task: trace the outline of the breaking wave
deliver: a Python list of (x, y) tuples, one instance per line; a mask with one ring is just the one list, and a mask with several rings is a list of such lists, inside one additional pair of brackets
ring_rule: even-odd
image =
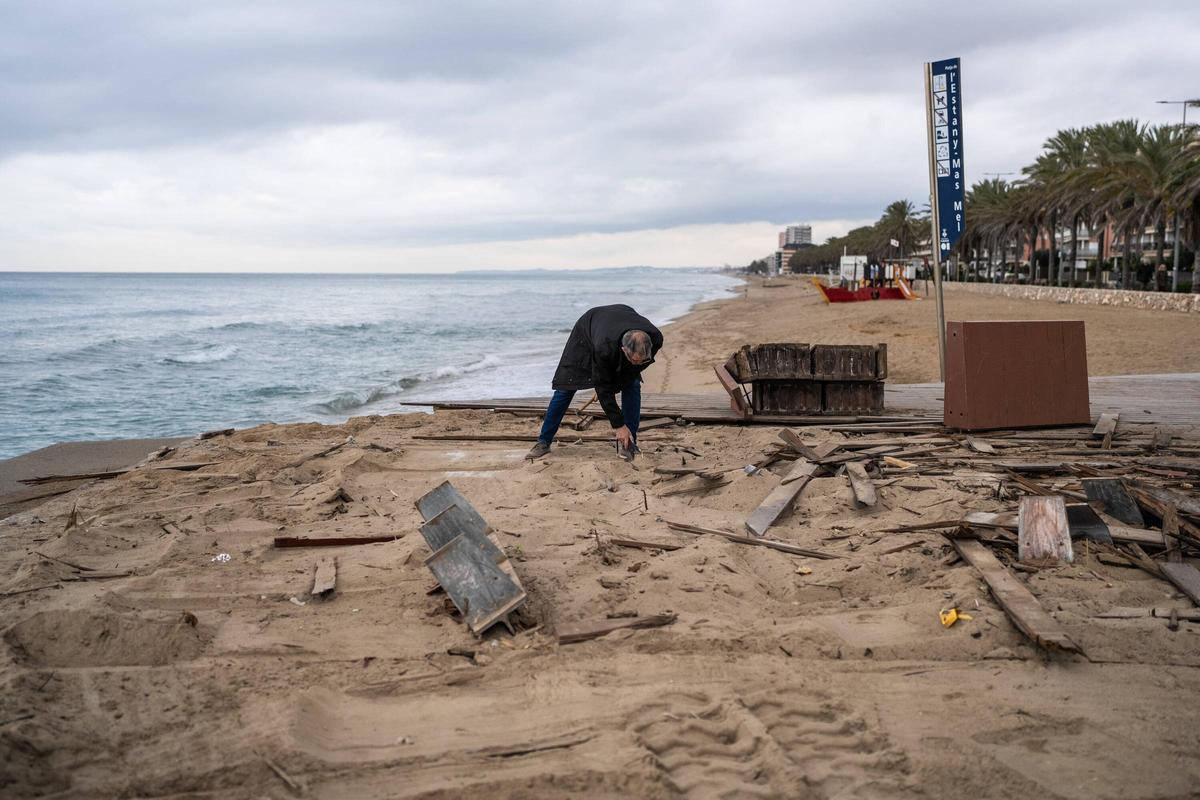
[(360, 391), (344, 391), (328, 401), (314, 405), (314, 409), (329, 415), (343, 415), (395, 396), (420, 385), (456, 377), (500, 366), (505, 362), (494, 354), (462, 366), (448, 366), (410, 376), (405, 376), (387, 384)]
[(208, 345), (199, 350), (176, 356), (171, 356), (161, 359), (162, 363), (185, 365), (198, 365), (222, 362), (233, 358), (238, 352), (238, 348), (234, 345)]

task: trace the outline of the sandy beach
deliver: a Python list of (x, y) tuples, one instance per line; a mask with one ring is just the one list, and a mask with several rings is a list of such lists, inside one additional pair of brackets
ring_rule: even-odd
[[(615, 458), (610, 444), (566, 432), (546, 460), (524, 461), (538, 419), (482, 410), (356, 417), (341, 425), (267, 425), (176, 445), (173, 451), (115, 478), (92, 481), (0, 520), (0, 682), (0, 793), (7, 797), (451, 798), (479, 792), (495, 798), (788, 797), (1184, 798), (1200, 785), (1195, 725), (1200, 713), (1200, 622), (1106, 615), (1113, 609), (1195, 608), (1167, 582), (1080, 543), (1075, 563), (1014, 573), (1087, 655), (1047, 653), (1018, 631), (979, 576), (938, 530), (887, 532), (896, 526), (1016, 509), (1008, 483), (955, 471), (880, 479), (875, 507), (857, 505), (844, 476), (814, 477), (769, 536), (831, 557), (815, 558), (669, 529), (666, 520), (735, 532), (790, 468), (787, 461), (749, 475), (744, 469), (779, 442), (777, 426), (663, 426), (642, 435), (643, 457), (631, 465)], [(647, 376), (647, 391), (715, 392), (711, 368), (744, 342), (889, 343), (890, 383), (927, 382), (938, 377), (932, 301), (825, 305), (806, 282), (769, 289), (752, 280), (743, 296), (705, 305), (665, 329), (667, 347)], [(449, 479), (487, 520), (530, 596), (511, 634), (499, 626), (477, 640), (455, 616), (428, 571), (415, 500)], [(1193, 371), (1200, 318), (973, 295), (948, 288), (948, 319), (1085, 319), (1091, 375)], [(672, 624), (561, 645), (556, 634), (572, 625), (670, 612)], [(272, 539), (282, 536), (393, 536), (374, 545), (277, 549)], [(654, 469), (704, 463), (724, 472), (724, 482), (709, 488), (697, 477), (666, 479)], [(319, 559), (337, 559), (337, 591), (326, 601), (308, 595)], [(844, 432), (798, 428), (807, 444), (848, 442)], [(1122, 425), (1113, 444), (1143, 442), (1146, 426)], [(949, 607), (971, 617), (944, 628), (938, 612)], [(619, 538), (661, 544), (657, 549), (622, 546)], [(512, 441), (450, 441), (482, 433)]]

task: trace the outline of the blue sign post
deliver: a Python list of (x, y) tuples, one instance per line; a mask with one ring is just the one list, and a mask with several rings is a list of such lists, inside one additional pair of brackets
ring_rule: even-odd
[(941, 278), (941, 267), (963, 232), (965, 225), (964, 197), (965, 193), (962, 128), (961, 67), (958, 57), (925, 64), (926, 103), (931, 199), (931, 220), (933, 240), (934, 270), (941, 378), (945, 381), (945, 324)]

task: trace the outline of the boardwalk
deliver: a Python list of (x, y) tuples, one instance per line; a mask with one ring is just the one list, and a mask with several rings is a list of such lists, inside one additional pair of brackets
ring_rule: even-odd
[[(1143, 422), (1188, 428), (1200, 428), (1200, 373), (1116, 376), (1089, 378), (1090, 404), (1093, 417), (1110, 412), (1120, 413), (1123, 424)], [(742, 420), (729, 409), (729, 400), (724, 394), (643, 394), (642, 417), (664, 416), (681, 417), (699, 423), (736, 423)], [(940, 417), (942, 413), (942, 383), (886, 385), (886, 415), (916, 415)], [(410, 405), (432, 406), (436, 408), (481, 408), (540, 414), (546, 408), (546, 396), (458, 401), (430, 399), (408, 401)], [(752, 423), (775, 424), (814, 420), (810, 417), (765, 416), (753, 418)], [(572, 406), (578, 410), (590, 395), (581, 391)], [(585, 413), (602, 414), (594, 405)]]

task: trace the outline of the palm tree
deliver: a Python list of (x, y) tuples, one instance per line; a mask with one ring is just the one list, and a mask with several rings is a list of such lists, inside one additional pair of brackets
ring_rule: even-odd
[[(1121, 120), (1088, 128), (1089, 157), (1084, 167), (1067, 176), (1068, 193), (1082, 206), (1090, 205), (1092, 226), (1104, 225), (1123, 232), (1124, 246), (1122, 260), (1121, 288), (1126, 289), (1130, 284), (1130, 269), (1132, 258), (1132, 237), (1136, 228), (1137, 212), (1140, 202), (1133, 188), (1122, 179), (1120, 172), (1123, 165), (1136, 155), (1146, 134), (1146, 126), (1134, 120)], [(1094, 286), (1099, 286), (1100, 275), (1098, 254)]]

